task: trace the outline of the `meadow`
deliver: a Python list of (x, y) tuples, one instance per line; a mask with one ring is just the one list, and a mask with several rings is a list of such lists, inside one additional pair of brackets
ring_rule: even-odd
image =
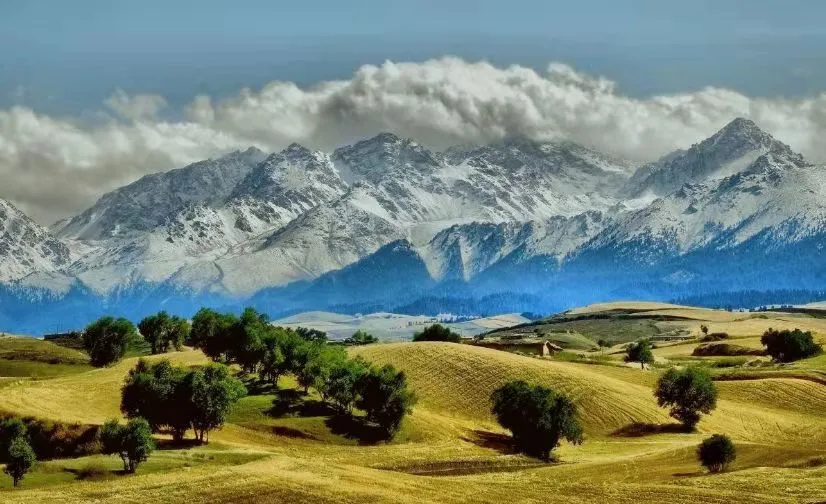
[[(758, 348), (760, 328), (790, 326), (813, 330), (820, 339), (826, 332), (823, 319), (782, 313), (740, 314), (673, 306), (628, 303), (585, 308), (577, 313), (615, 313), (619, 309), (643, 322), (632, 326), (648, 331), (691, 333), (684, 341), (661, 343), (654, 351), (658, 364), (646, 370), (621, 363), (621, 344), (597, 352), (579, 344), (564, 357), (540, 358), (461, 344), (430, 342), (382, 343), (350, 348), (348, 352), (377, 364), (389, 363), (404, 371), (419, 401), (393, 442), (365, 443), (333, 423), (324, 408), (314, 406), (314, 393), (302, 400), (309, 406), (275, 413), (272, 401), (298, 387), (290, 376), (280, 381), (280, 390), (261, 388), (239, 402), (223, 429), (212, 434), (208, 446), (162, 447), (133, 475), (119, 475), (117, 457), (94, 456), (40, 462), (17, 490), (9, 489), (10, 480), (0, 485), (0, 501), (11, 503), (69, 502), (211, 503), (216, 502), (425, 502), (706, 503), (813, 503), (826, 501), (826, 386), (815, 379), (826, 371), (826, 357), (820, 356), (787, 365), (712, 367), (718, 357), (691, 359), (702, 323), (714, 331), (728, 330), (736, 344)], [(136, 360), (133, 356), (108, 368), (91, 369), (80, 356), (74, 364), (62, 347), (38, 341), (0, 338), (0, 360), (47, 364), (61, 354), (66, 366), (79, 366), (52, 374), (8, 375), (0, 382), (0, 411), (67, 423), (98, 424), (119, 415), (120, 387)], [(490, 393), (512, 379), (521, 379), (565, 392), (577, 403), (586, 438), (580, 446), (561, 444), (556, 463), (545, 463), (514, 452), (508, 437), (490, 414)], [(671, 363), (704, 362), (713, 370), (720, 395), (717, 409), (703, 417), (696, 432), (683, 433), (651, 394), (659, 373)], [(738, 458), (727, 473), (710, 475), (696, 463), (695, 446), (711, 433), (729, 434), (738, 448)], [(209, 361), (199, 350), (187, 349), (151, 359), (168, 358), (179, 365), (198, 366)], [(610, 321), (580, 326), (576, 342), (606, 334)], [(605, 354), (605, 362), (587, 364), (570, 357)], [(7, 349), (29, 347), (25, 355)], [(630, 325), (618, 329), (626, 340)]]

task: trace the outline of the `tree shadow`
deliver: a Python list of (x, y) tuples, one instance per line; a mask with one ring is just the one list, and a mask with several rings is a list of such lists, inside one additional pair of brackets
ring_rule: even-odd
[(243, 375), (239, 377), (247, 389), (248, 395), (263, 395), (273, 393), (277, 393), (279, 389), (270, 381), (261, 379), (250, 375)]
[(276, 418), (291, 416), (310, 417), (330, 416), (336, 414), (336, 410), (328, 404), (322, 401), (307, 398), (303, 392), (292, 389), (274, 391), (276, 396), (273, 400), (272, 407), (265, 411), (266, 415)]
[(189, 449), (204, 445), (201, 442), (193, 438), (188, 438), (178, 441), (171, 439), (159, 439), (155, 438), (156, 450), (176, 450)]
[(697, 471), (690, 472), (674, 473), (673, 476), (679, 478), (686, 478), (704, 476), (709, 474), (711, 474), (701, 470), (697, 470)]
[(273, 426), (271, 430), (274, 435), (296, 439), (318, 440), (318, 438), (301, 430), (285, 426)]
[(511, 436), (501, 433), (497, 433), (479, 429), (474, 430), (469, 430), (467, 435), (460, 438), (464, 441), (472, 443), (480, 447), (494, 450), (507, 455), (520, 453)]
[(686, 433), (691, 431), (681, 424), (672, 423), (664, 424), (658, 424), (638, 422), (633, 422), (612, 432), (610, 436), (617, 437), (641, 437), (659, 434), (665, 434)]
[(390, 438), (384, 430), (377, 426), (368, 422), (365, 418), (351, 415), (335, 414), (325, 420), (325, 425), (330, 429), (332, 433), (338, 435), (351, 439), (357, 440), (359, 445), (372, 445), (388, 441)]

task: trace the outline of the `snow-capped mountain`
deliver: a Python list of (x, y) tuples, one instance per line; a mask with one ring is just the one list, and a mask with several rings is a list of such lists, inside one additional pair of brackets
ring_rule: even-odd
[(6, 282), (22, 278), (28, 275), (40, 272), (52, 272), (68, 265), (72, 259), (72, 252), (67, 245), (54, 237), (44, 228), (39, 225), (10, 203), (0, 198), (0, 282)]
[[(826, 288), (826, 269), (816, 252), (826, 246), (826, 168), (812, 164), (748, 120), (738, 118), (706, 140), (641, 167), (569, 142), (537, 142), (517, 137), (482, 146), (463, 146), (436, 153), (412, 140), (384, 133), (328, 153), (313, 151), (295, 144), (270, 155), (253, 148), (144, 178), (108, 194), (83, 213), (45, 230), (5, 201), (0, 203), (0, 283), (12, 286), (4, 299), (50, 292), (130, 303), (136, 311), (188, 298), (232, 305), (250, 296), (265, 309), (327, 308), (340, 304), (391, 307), (429, 296), (486, 296), (505, 292), (530, 293), (541, 308), (619, 296), (666, 298), (691, 289), (709, 289), (723, 278), (738, 289), (762, 288), (768, 271), (783, 263), (793, 272), (782, 281), (791, 286)], [(358, 297), (348, 290), (361, 285)], [(808, 267), (797, 267), (804, 256)]]

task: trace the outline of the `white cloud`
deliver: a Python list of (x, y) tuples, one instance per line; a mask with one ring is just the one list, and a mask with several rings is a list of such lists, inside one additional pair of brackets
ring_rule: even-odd
[(390, 131), (439, 149), (453, 144), (489, 142), (507, 135), (520, 134), (539, 139), (567, 138), (619, 156), (646, 161), (705, 138), (736, 116), (747, 117), (813, 160), (826, 161), (826, 94), (798, 100), (752, 98), (731, 90), (709, 87), (695, 92), (636, 99), (621, 94), (612, 81), (583, 74), (566, 65), (553, 62), (544, 74), (519, 66), (501, 68), (485, 63), (469, 63), (452, 57), (418, 63), (391, 63), (361, 66), (349, 80), (324, 82), (305, 90), (289, 82), (273, 82), (256, 91), (245, 88), (230, 98), (217, 101), (207, 96), (196, 96), (176, 123), (157, 118), (167, 103), (161, 96), (117, 93), (104, 102), (116, 115), (95, 123), (45, 116), (22, 106), (0, 111), (0, 197), (9, 198), (42, 222), (84, 209), (106, 191), (151, 172), (164, 170), (252, 144), (268, 150), (280, 149), (292, 142), (326, 150), (383, 131)]

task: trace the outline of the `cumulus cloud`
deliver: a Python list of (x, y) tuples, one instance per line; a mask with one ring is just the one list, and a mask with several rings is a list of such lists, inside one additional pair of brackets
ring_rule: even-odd
[(22, 106), (0, 111), (0, 197), (10, 199), (43, 223), (83, 209), (105, 192), (148, 173), (168, 169), (251, 145), (275, 151), (294, 141), (324, 151), (384, 131), (413, 138), (437, 150), (456, 144), (491, 142), (508, 135), (522, 135), (541, 140), (565, 138), (611, 154), (642, 162), (654, 159), (677, 148), (683, 148), (710, 135), (737, 115), (749, 118), (814, 161), (826, 161), (826, 94), (798, 100), (755, 98), (730, 90), (710, 87), (693, 92), (636, 99), (622, 94), (609, 78), (589, 76), (561, 63), (551, 63), (545, 73), (516, 65), (504, 68), (485, 63), (470, 63), (453, 57), (417, 63), (386, 63), (380, 66), (364, 65), (347, 80), (323, 82), (306, 89), (289, 82), (271, 82), (259, 90), (243, 89), (233, 96), (220, 100), (196, 95), (177, 121), (158, 118), (167, 104), (163, 97), (152, 95), (129, 95), (120, 90), (104, 102), (111, 114), (99, 115), (94, 122), (45, 116)]

